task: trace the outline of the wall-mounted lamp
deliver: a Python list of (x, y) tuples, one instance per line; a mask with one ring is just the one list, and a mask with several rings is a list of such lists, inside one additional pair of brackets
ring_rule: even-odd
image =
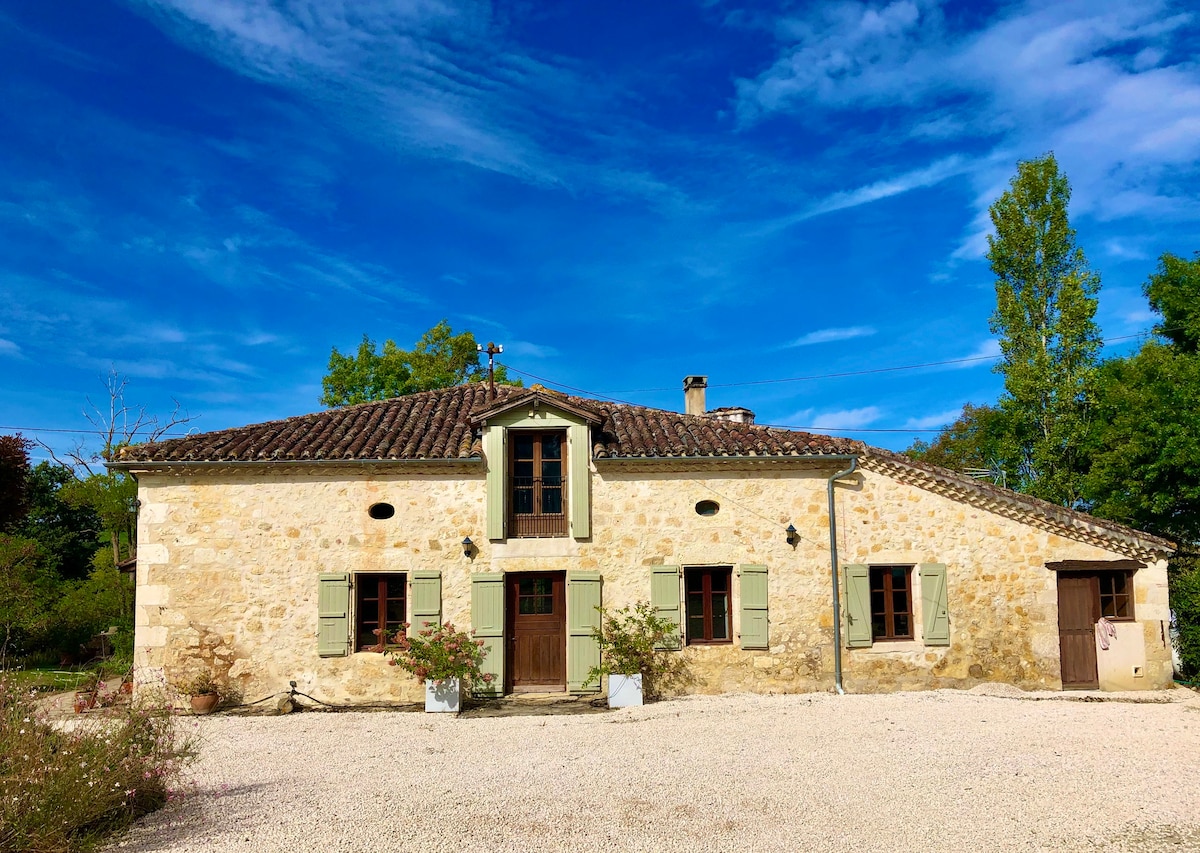
[(473, 555), (475, 551), (475, 545), (469, 537), (467, 537), (462, 540), (462, 545), (464, 556), (470, 559)]
[(789, 523), (785, 531), (786, 533), (786, 540), (788, 544), (794, 547), (798, 542), (800, 538), (794, 525)]

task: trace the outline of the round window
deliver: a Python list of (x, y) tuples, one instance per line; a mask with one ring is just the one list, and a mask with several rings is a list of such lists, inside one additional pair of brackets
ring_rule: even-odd
[(716, 515), (719, 511), (719, 504), (711, 500), (702, 500), (695, 505), (695, 510), (699, 515), (707, 517)]
[(368, 513), (371, 518), (379, 520), (388, 519), (394, 516), (395, 512), (394, 506), (388, 503), (382, 502), (371, 505), (368, 509)]

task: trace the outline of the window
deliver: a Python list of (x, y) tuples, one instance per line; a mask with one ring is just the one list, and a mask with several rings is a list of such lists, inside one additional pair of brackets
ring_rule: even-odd
[(911, 588), (911, 566), (883, 566), (870, 568), (870, 592), (872, 640), (888, 640), (913, 639), (913, 626)]
[(1134, 619), (1133, 609), (1132, 580), (1130, 573), (1123, 571), (1113, 571), (1098, 573), (1100, 609), (1101, 615), (1111, 620), (1130, 621)]
[(684, 570), (686, 597), (687, 632), (687, 644), (703, 644), (728, 643), (732, 641), (731, 622), (731, 567), (714, 567), (710, 568), (689, 568)]
[(356, 617), (355, 650), (360, 651), (376, 645), (380, 641), (377, 632), (381, 627), (388, 632), (394, 633), (406, 619), (406, 574), (370, 574), (362, 573), (355, 576)]
[(559, 537), (567, 535), (565, 464), (566, 446), (565, 431), (537, 432), (522, 430), (513, 430), (509, 433), (511, 446), (510, 469), (510, 535), (517, 537)]

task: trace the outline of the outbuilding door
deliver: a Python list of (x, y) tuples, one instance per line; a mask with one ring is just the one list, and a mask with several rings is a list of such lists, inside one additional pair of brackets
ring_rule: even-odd
[(566, 617), (564, 571), (506, 574), (507, 635), (510, 687), (511, 692), (549, 692), (566, 690)]
[(1061, 678), (1064, 689), (1099, 689), (1097, 662), (1095, 627), (1100, 616), (1098, 582), (1097, 575), (1058, 573), (1058, 598)]

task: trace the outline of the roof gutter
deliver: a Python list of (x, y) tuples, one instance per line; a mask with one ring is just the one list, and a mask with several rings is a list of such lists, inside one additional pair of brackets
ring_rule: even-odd
[(836, 693), (844, 696), (840, 604), (839, 573), (839, 562), (837, 546), (837, 539), (835, 493), (835, 481), (857, 471), (858, 456), (851, 456), (849, 468), (829, 476), (827, 483), (827, 493), (829, 520), (834, 641), (835, 685)]
[(220, 461), (208, 460), (198, 461), (182, 460), (160, 461), (118, 461), (105, 463), (105, 467), (114, 470), (124, 470), (129, 471), (162, 468), (225, 468), (243, 466), (322, 467), (363, 467), (385, 465), (445, 465), (482, 464), (482, 458), (476, 456), (460, 458), (397, 459), (314, 459), (310, 460), (294, 459), (233, 459)]

